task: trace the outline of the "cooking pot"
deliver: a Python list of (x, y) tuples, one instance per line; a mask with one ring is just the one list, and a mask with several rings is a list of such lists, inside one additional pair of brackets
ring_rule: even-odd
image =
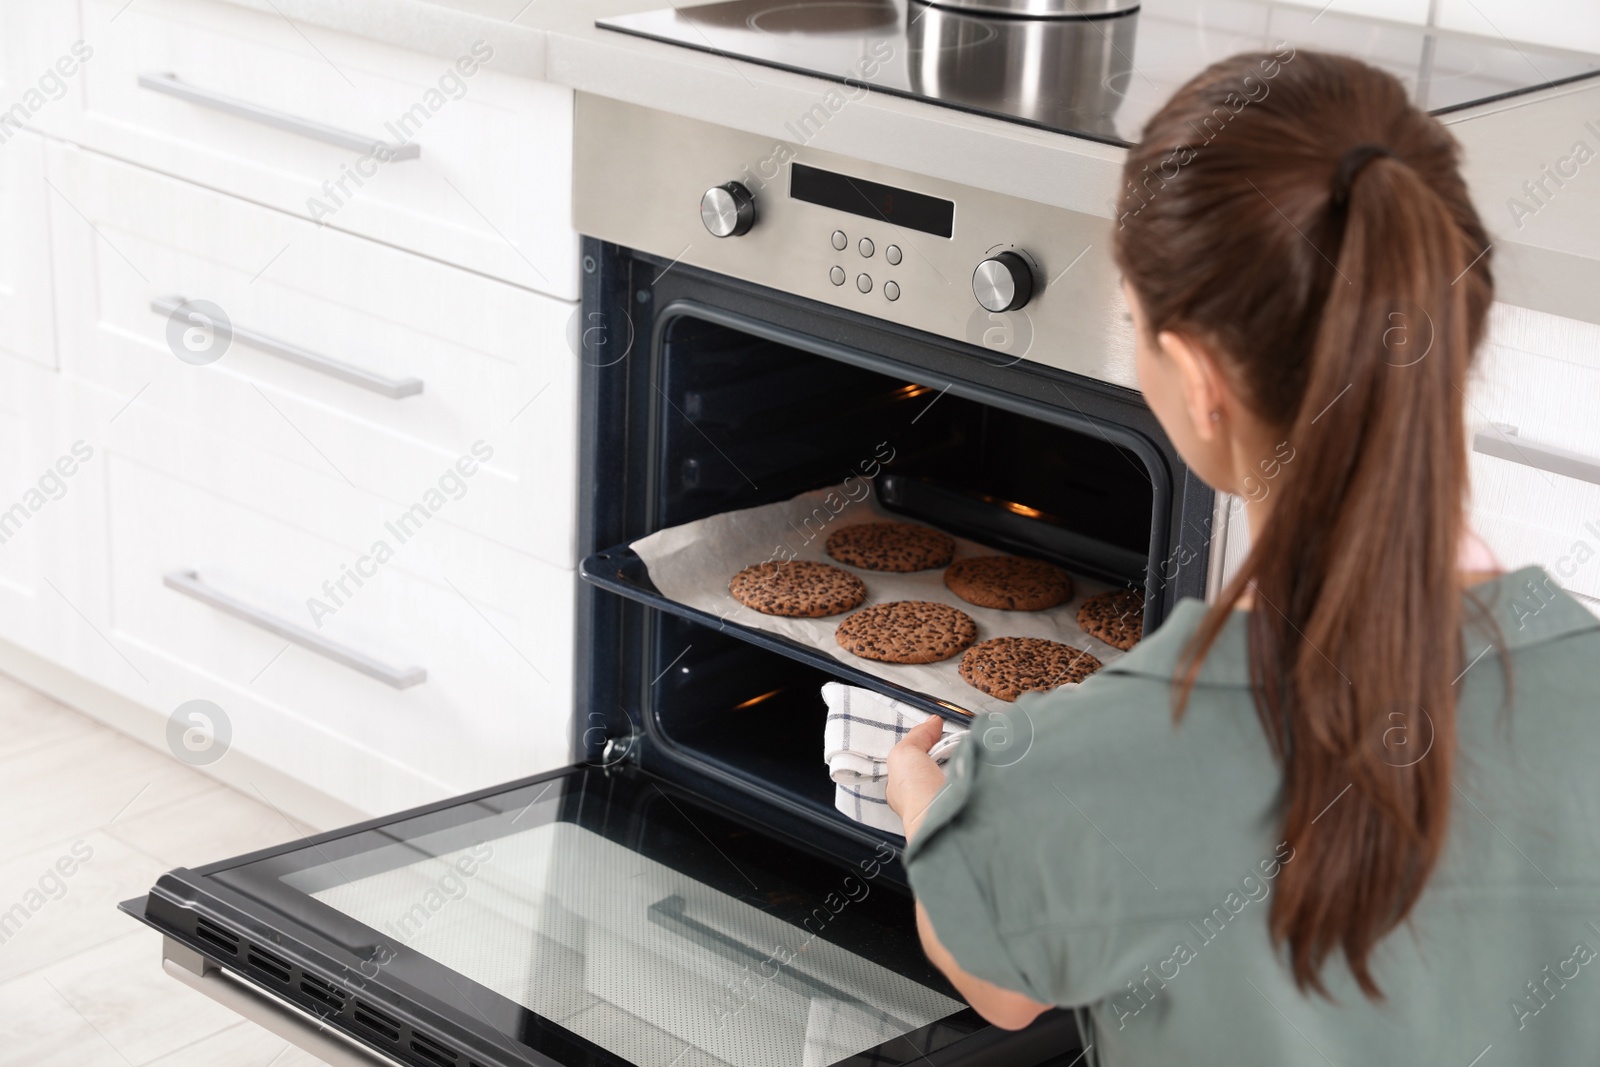
[[(1112, 140), (1121, 140), (1114, 121), (1132, 76), (1137, 14), (1092, 19), (999, 17), (952, 9), (948, 0), (937, 5), (912, 0), (907, 18), (908, 72), (911, 91), (950, 103), (1010, 115), (1056, 129), (1070, 129)], [(960, 0), (966, 7), (980, 7), (979, 0)], [(1091, 0), (1060, 0), (1085, 6)]]
[(938, 7), (982, 14), (995, 14), (1030, 17), (1067, 18), (1091, 18), (1128, 13), (1137, 10), (1140, 5), (1139, 0), (936, 0)]

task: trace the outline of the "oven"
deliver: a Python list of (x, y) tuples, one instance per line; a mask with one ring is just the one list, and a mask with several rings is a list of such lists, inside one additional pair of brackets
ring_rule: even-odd
[(1108, 255), (1106, 221), (579, 94), (575, 170), (584, 290), (568, 338), (581, 367), (579, 664), (572, 767), (198, 869), (172, 871), (124, 910), (164, 933), (166, 970), (336, 1064), (812, 1067), (928, 1063), (1067, 1067), (1085, 1046), (1073, 1012), (1053, 1011), (1018, 1034), (987, 1026), (922, 957), (897, 837), (842, 815), (822, 754), (823, 684), (843, 681), (964, 724), (963, 704), (802, 641), (666, 593), (636, 546), (650, 536), (837, 486), (839, 507), (793, 527), (792, 548), (807, 549), (866, 504), (1000, 551), (1051, 559), (1086, 580), (1143, 590), (1147, 631), (1183, 596), (1203, 595), (1216, 531), (1214, 495), (1186, 470), (1133, 386), (1131, 332)]

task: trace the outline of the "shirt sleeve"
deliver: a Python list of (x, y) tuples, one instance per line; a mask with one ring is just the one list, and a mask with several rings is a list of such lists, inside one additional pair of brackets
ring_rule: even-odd
[(926, 910), (939, 941), (967, 973), (1041, 1002), (1049, 1001), (1042, 990), (1035, 989), (1013, 959), (998, 924), (993, 896), (976, 876), (968, 855), (977, 818), (968, 809), (972, 803), (975, 767), (979, 766), (980, 734), (970, 734), (945, 765), (947, 784), (932, 802), (917, 833), (906, 849), (905, 860), (913, 891)]
[(1159, 707), (1147, 715), (1149, 738), (1130, 732), (1125, 683), (1108, 678), (1102, 685), (1020, 701), (1014, 711), (977, 716), (970, 734), (946, 765), (947, 783), (935, 798), (905, 856), (910, 885), (927, 912), (937, 938), (965, 972), (1041, 1003), (1072, 1007), (1093, 1003), (1118, 991), (1161, 946), (1172, 948), (1158, 916), (1170, 903), (1148, 875), (1161, 876), (1160, 857), (1177, 856), (1153, 830), (1164, 817), (1129, 795), (1160, 796), (1162, 791), (1137, 788), (1140, 760), (1149, 756), (1149, 741), (1171, 732), (1171, 721)]

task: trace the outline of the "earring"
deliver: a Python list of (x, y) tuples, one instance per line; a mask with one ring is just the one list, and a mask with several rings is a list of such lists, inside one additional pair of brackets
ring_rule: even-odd
[(1222, 417), (1220, 409), (1210, 411), (1210, 420), (1213, 422), (1220, 422)]

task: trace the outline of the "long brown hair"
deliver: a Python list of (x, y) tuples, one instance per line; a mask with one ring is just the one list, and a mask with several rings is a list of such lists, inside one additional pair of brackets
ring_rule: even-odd
[[(1126, 163), (1116, 236), (1116, 259), (1143, 307), (1152, 334), (1170, 330), (1195, 338), (1213, 352), (1245, 406), (1279, 432), (1294, 456), (1267, 490), (1278, 496), (1248, 558), (1193, 636), (1177, 683), (1176, 713), (1181, 716), (1200, 666), (1242, 595), (1252, 591), (1248, 647), (1258, 715), (1283, 771), (1280, 832), (1295, 851), (1277, 881), (1269, 922), (1274, 944), (1286, 943), (1298, 987), (1327, 994), (1319, 973), (1330, 955), (1341, 950), (1365, 995), (1380, 999), (1368, 962), (1374, 946), (1409, 915), (1442, 852), (1451, 804), (1455, 722), (1454, 681), (1461, 669), (1461, 592), (1456, 566), (1468, 483), (1462, 388), (1493, 297), (1487, 238), (1458, 170), (1458, 144), (1440, 124), (1412, 105), (1397, 79), (1352, 58), (1286, 49), (1221, 60), (1186, 85), (1150, 120)], [(1395, 729), (1407, 730), (1410, 748), (1397, 747)]]

